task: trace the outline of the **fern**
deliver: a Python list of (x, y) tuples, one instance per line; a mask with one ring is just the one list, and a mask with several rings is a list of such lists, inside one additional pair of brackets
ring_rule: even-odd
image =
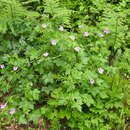
[(71, 11), (70, 10), (66, 8), (61, 5), (60, 4), (59, 0), (45, 0), (44, 3), (44, 10), (45, 8), (44, 12), (45, 14), (49, 14), (49, 17), (53, 19), (52, 20), (56, 22), (56, 23), (63, 24), (70, 24), (70, 17)]
[(10, 28), (12, 32), (14, 32), (14, 28), (16, 24), (21, 23), (19, 22), (23, 21), (26, 16), (38, 16), (37, 13), (33, 12), (30, 12), (26, 10), (26, 9), (22, 7), (21, 3), (15, 0), (0, 0), (0, 32), (7, 32), (5, 31), (9, 28), (8, 27)]
[(20, 3), (19, 3), (14, 0), (7, 0), (9, 1), (4, 0), (0, 0), (0, 19), (1, 17), (0, 24), (0, 31), (5, 32), (7, 30), (7, 26), (8, 26), (12, 29), (10, 30), (13, 30), (13, 24), (17, 21), (22, 20), (18, 17), (24, 16), (26, 13), (26, 11), (21, 7)]
[(32, 11), (37, 10), (39, 9), (37, 8), (39, 8), (41, 4), (40, 0), (20, 0), (20, 1), (24, 7), (25, 7), (29, 10), (34, 10)]

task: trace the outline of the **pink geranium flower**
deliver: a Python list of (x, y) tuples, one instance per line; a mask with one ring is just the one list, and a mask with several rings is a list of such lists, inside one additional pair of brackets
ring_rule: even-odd
[(0, 66), (1, 69), (4, 69), (5, 67), (2, 63)]
[(91, 79), (89, 80), (90, 84), (94, 84), (95, 82), (95, 80), (93, 79)]
[(79, 47), (75, 47), (74, 50), (78, 52), (79, 52), (81, 48)]
[(47, 27), (47, 24), (42, 24), (42, 27), (45, 28)]
[(56, 45), (57, 43), (57, 41), (56, 40), (52, 40), (51, 43), (52, 45)]
[(4, 109), (7, 105), (7, 103), (3, 104), (0, 105), (0, 109)]
[(98, 72), (101, 74), (105, 73), (104, 72), (104, 69), (102, 68), (98, 68)]
[(12, 109), (11, 108), (9, 112), (12, 116), (16, 111), (16, 110), (17, 109), (13, 108)]
[(59, 29), (60, 31), (64, 31), (64, 27), (62, 26), (60, 26)]
[(46, 52), (42, 55), (46, 57), (50, 54), (47, 52)]
[(110, 30), (109, 29), (105, 29), (104, 32), (105, 34), (109, 34), (110, 32)]

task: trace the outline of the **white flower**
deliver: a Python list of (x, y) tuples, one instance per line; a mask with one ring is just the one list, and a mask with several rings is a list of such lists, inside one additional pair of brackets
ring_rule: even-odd
[(33, 86), (33, 83), (31, 81), (30, 86)]
[(79, 52), (81, 48), (79, 47), (75, 47), (74, 50), (78, 52)]
[(89, 32), (84, 32), (83, 36), (86, 37), (90, 36), (89, 35)]
[(105, 35), (101, 33), (97, 34), (101, 37), (103, 37)]

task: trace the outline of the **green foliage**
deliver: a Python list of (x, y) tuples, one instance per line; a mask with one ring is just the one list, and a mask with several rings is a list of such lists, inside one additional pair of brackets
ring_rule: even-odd
[[(120, 130), (125, 129), (129, 126), (130, 108), (130, 30), (129, 1), (125, 0), (116, 1), (102, 0), (99, 1), (95, 0), (41, 0), (0, 0), (0, 54), (0, 128), (3, 129), (10, 125), (14, 120), (17, 125), (32, 126), (36, 128), (43, 129), (57, 130), (61, 129), (88, 130)], [(12, 114), (11, 113), (12, 107), (17, 111)]]
[(43, 18), (44, 20), (49, 22), (49, 21), (53, 22), (51, 23), (55, 25), (55, 26), (59, 24), (64, 24), (69, 25), (70, 23), (70, 17), (71, 11), (62, 5), (59, 0), (54, 0), (56, 1), (52, 0), (46, 0), (43, 2), (44, 6), (44, 12), (45, 16)]

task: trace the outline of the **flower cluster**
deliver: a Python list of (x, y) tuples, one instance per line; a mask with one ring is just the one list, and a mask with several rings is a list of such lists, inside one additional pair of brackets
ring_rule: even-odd
[[(4, 69), (5, 67), (5, 65), (1, 64), (0, 67), (0, 69)], [(19, 67), (15, 66), (13, 68), (14, 71), (18, 70), (18, 68)]]
[[(16, 111), (16, 110), (17, 109), (13, 108), (9, 110), (9, 112), (12, 116)], [(7, 107), (7, 103), (3, 104), (0, 105), (0, 109), (5, 109)]]
[[(51, 45), (55, 46), (56, 44), (57, 46), (57, 40), (51, 40)], [(84, 32), (83, 36), (86, 37), (88, 37), (90, 35), (89, 32)], [(107, 34), (111, 33), (110, 32), (110, 30), (106, 29), (104, 29), (104, 33)], [(63, 26), (59, 26), (59, 31), (64, 31), (64, 27)], [(78, 52), (79, 52), (81, 48), (79, 47), (75, 47), (74, 50)], [(69, 36), (69, 37), (73, 42), (75, 40), (75, 36)], [(46, 57), (50, 54), (47, 52), (46, 52), (42, 55), (45, 57)], [(42, 24), (42, 27), (45, 28), (47, 27), (47, 24)], [(102, 33), (97, 34), (101, 37), (102, 37), (105, 35)], [(80, 25), (77, 27), (82, 28), (83, 28), (83, 25)], [(99, 73), (102, 73), (102, 71), (103, 70), (99, 69)], [(15, 68), (14, 66), (13, 70), (17, 70), (16, 66)]]
[[(98, 68), (98, 73), (103, 74), (104, 73), (104, 69), (102, 68)], [(91, 85), (95, 84), (95, 80), (94, 79), (90, 79), (89, 81)]]

